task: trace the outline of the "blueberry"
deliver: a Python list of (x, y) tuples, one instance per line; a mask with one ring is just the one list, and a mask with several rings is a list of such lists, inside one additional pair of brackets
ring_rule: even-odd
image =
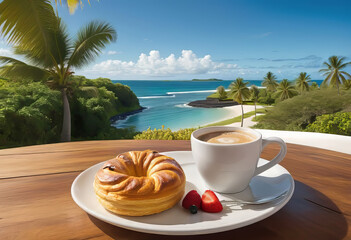
[(192, 204), (189, 208), (189, 209), (192, 214), (196, 214), (198, 210), (197, 206), (193, 205)]

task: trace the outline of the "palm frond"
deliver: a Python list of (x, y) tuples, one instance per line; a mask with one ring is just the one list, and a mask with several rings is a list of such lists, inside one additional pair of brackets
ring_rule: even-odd
[(343, 84), (347, 81), (346, 80), (345, 78), (341, 73), (339, 76), (340, 80), (341, 79), (340, 83)]
[(230, 95), (228, 95), (234, 99), (232, 100), (238, 101), (236, 102), (241, 103), (245, 100), (251, 99), (250, 98), (251, 94), (249, 89), (247, 86), (248, 82), (244, 82), (243, 78), (237, 78), (235, 81), (230, 84)]
[(23, 62), (13, 58), (4, 56), (0, 56), (0, 64), (5, 64), (3, 65), (8, 64), (27, 64)]
[(79, 68), (91, 62), (102, 50), (108, 43), (115, 41), (117, 37), (116, 32), (113, 27), (106, 23), (99, 22), (93, 21), (84, 28), (79, 31), (77, 35), (78, 36), (74, 44), (74, 50), (70, 59), (67, 66), (71, 66)]
[(15, 59), (7, 57), (4, 57), (0, 56), (0, 62), (6, 65), (0, 67), (0, 75), (1, 77), (10, 78), (31, 79), (36, 81), (40, 81), (45, 79), (49, 77), (50, 73), (47, 71), (43, 69), (39, 68), (35, 66), (28, 65), (25, 63)]
[(0, 33), (2, 37), (6, 38), (9, 44), (20, 45), (23, 50), (31, 51), (34, 56), (45, 56), (49, 57), (48, 51), (48, 47), (51, 43), (50, 42), (49, 33), (57, 21), (53, 8), (52, 8), (50, 0), (5, 0), (0, 3), (0, 27), (1, 25)]
[(329, 70), (333, 67), (327, 62), (323, 62), (324, 63), (321, 65), (325, 65), (328, 69)]
[(51, 68), (60, 64), (62, 66), (68, 59), (71, 50), (70, 43), (66, 29), (63, 23), (59, 20), (56, 25), (48, 34), (48, 39), (50, 40), (50, 44), (48, 47), (49, 56), (45, 55), (34, 55), (32, 51), (23, 48), (21, 44), (14, 47), (14, 54), (21, 55), (25, 57), (27, 61), (34, 65), (39, 66), (45, 68)]
[(344, 71), (340, 71), (340, 73), (345, 75), (350, 78), (351, 78), (351, 75), (348, 73)]
[(339, 66), (339, 69), (342, 69), (351, 64), (351, 62), (346, 62), (348, 63), (344, 63)]
[(322, 85), (327, 85), (328, 83), (329, 81), (330, 83), (330, 79), (333, 74), (333, 72), (329, 72), (326, 78), (323, 80)]

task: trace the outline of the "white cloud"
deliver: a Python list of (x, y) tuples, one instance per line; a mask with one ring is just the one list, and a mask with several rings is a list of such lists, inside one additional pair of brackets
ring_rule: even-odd
[(107, 54), (110, 55), (114, 55), (118, 53), (117, 51), (108, 51)]
[(184, 75), (209, 74), (216, 74), (235, 70), (238, 66), (235, 64), (229, 64), (216, 62), (212, 61), (211, 56), (206, 54), (204, 57), (197, 57), (195, 53), (191, 50), (182, 50), (181, 56), (177, 57), (173, 54), (171, 54), (165, 58), (160, 57), (160, 52), (156, 50), (151, 50), (149, 54), (141, 53), (137, 61), (135, 62), (131, 61), (111, 60), (107, 60), (93, 66), (92, 71), (102, 73), (105, 75), (107, 74), (111, 77), (115, 76), (138, 77), (163, 77), (161, 76), (174, 77)]

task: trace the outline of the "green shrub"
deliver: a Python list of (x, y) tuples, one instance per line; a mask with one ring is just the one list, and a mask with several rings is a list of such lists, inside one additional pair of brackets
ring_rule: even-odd
[(306, 131), (317, 132), (334, 134), (345, 135), (351, 136), (351, 112), (338, 112), (338, 113), (319, 116), (315, 119), (317, 120), (311, 124), (307, 125)]
[(134, 139), (138, 139), (138, 140), (142, 139), (153, 140), (190, 140), (191, 135), (193, 131), (197, 130), (199, 128), (193, 128), (181, 129), (177, 131), (171, 131), (169, 128), (165, 129), (163, 125), (161, 129), (157, 129), (151, 130), (150, 128), (135, 136)]
[[(35, 82), (25, 81), (17, 82), (4, 79), (0, 79), (0, 148), (8, 147), (57, 142), (60, 140), (60, 135), (62, 124), (62, 99), (60, 91), (53, 90), (41, 82)], [(123, 139), (127, 138), (132, 139), (137, 133), (134, 128), (122, 129), (118, 129), (111, 127), (110, 118), (115, 115), (121, 113), (135, 110), (140, 108), (138, 99), (128, 86), (113, 83), (108, 79), (103, 79), (89, 80), (82, 76), (74, 76), (71, 80), (71, 88), (69, 92), (69, 99), (71, 112), (72, 136), (72, 140), (103, 139)]]
[(0, 147), (9, 146), (17, 146), (35, 144), (55, 142), (59, 140), (59, 136), (62, 117), (62, 106), (61, 93), (58, 91), (53, 91), (46, 86), (40, 83), (31, 83), (26, 85), (14, 83), (4, 83), (0, 88)]
[(227, 93), (224, 87), (222, 86), (218, 86), (220, 87), (217, 87), (216, 91), (218, 92), (216, 92), (218, 95), (220, 100), (223, 100), (227, 98)]
[(315, 121), (318, 116), (325, 114), (330, 114), (338, 112), (351, 106), (351, 93), (343, 92), (343, 95), (338, 95), (336, 89), (322, 89), (318, 91), (307, 92), (295, 97), (281, 102), (267, 112), (254, 127), (259, 128), (282, 130), (297, 130), (295, 131), (303, 130), (310, 124)]
[(258, 103), (271, 105), (271, 104), (275, 103), (274, 93), (270, 92), (263, 88), (259, 90), (258, 99)]
[[(117, 107), (127, 108), (128, 109), (133, 108), (135, 109), (140, 108), (139, 101), (137, 97), (132, 90), (128, 86), (118, 83), (113, 83), (110, 79), (106, 78), (88, 79), (87, 79), (83, 76), (73, 76), (72, 79), (76, 83), (75, 88), (77, 88), (83, 86), (93, 86), (97, 88), (99, 88), (103, 87), (114, 94), (116, 98), (116, 103)], [(122, 113), (123, 111), (119, 112), (117, 113)]]

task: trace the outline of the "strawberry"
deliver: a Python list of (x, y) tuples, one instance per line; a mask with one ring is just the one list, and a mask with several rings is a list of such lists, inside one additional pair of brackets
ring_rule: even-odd
[(192, 214), (193, 212), (193, 214), (197, 212), (198, 211), (196, 210), (201, 208), (201, 197), (197, 191), (195, 190), (191, 190), (191, 191), (187, 193), (187, 194), (184, 198), (182, 202), (182, 206), (186, 209), (189, 209)]
[(204, 194), (202, 196), (202, 202), (201, 206), (202, 210), (206, 212), (213, 213), (221, 212), (223, 209), (223, 207), (221, 203), (213, 191), (209, 190), (206, 190)]

